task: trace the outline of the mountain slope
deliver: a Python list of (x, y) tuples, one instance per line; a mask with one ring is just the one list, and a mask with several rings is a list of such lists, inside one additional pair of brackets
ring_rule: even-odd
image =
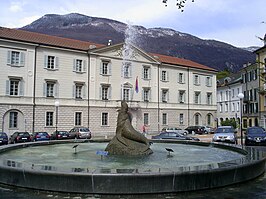
[[(140, 26), (132, 26), (131, 29), (130, 35), (133, 39), (132, 42), (139, 47), (148, 52), (156, 53), (189, 59), (216, 69), (221, 70), (228, 68), (235, 72), (239, 70), (245, 62), (255, 62), (255, 56), (252, 52), (221, 42), (213, 40), (203, 40), (192, 35), (165, 28), (147, 28)], [(53, 35), (81, 40), (94, 42), (102, 44), (107, 44), (108, 40), (112, 40), (112, 44), (123, 42), (125, 38), (125, 33), (128, 25), (114, 20), (102, 18), (92, 17), (75, 13), (65, 15), (61, 15), (49, 14), (44, 16), (30, 24), (21, 28), (25, 30)]]

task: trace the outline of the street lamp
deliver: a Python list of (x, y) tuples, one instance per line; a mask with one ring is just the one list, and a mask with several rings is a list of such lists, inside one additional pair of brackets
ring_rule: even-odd
[(55, 125), (56, 129), (56, 133), (57, 132), (58, 122), (58, 108), (60, 103), (58, 102), (60, 101), (55, 101), (56, 117), (56, 127)]
[(241, 146), (243, 146), (243, 139), (242, 124), (242, 107), (244, 95), (243, 93), (239, 93), (237, 97), (240, 99), (240, 127), (241, 141)]

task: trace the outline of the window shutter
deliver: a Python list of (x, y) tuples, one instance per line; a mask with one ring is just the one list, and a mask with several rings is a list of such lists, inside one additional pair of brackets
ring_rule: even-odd
[(160, 93), (161, 97), (161, 101), (163, 102), (163, 91), (161, 89)]
[(169, 102), (169, 89), (167, 92), (167, 102)]
[(177, 83), (180, 83), (180, 73), (177, 73)]
[(48, 56), (46, 54), (44, 57), (44, 68), (47, 68), (48, 60)]
[(134, 89), (132, 88), (130, 88), (131, 100), (133, 100)]
[(6, 80), (6, 95), (10, 95), (10, 80)]
[(54, 85), (54, 97), (57, 98), (59, 97), (59, 85), (60, 84), (56, 83)]
[(7, 51), (7, 64), (11, 64), (11, 51)]
[(151, 67), (150, 69), (149, 67), (148, 72), (149, 77), (147, 78), (151, 79)]
[(142, 67), (142, 79), (144, 79), (144, 67)]
[(25, 64), (25, 53), (24, 52), (20, 52), (20, 66), (24, 66)]
[(99, 99), (102, 100), (102, 86), (100, 86), (99, 91)]
[(199, 75), (198, 77), (198, 85), (202, 84), (201, 83), (201, 79)]
[(75, 83), (72, 88), (72, 96), (75, 100), (76, 95), (75, 97), (76, 94), (75, 92), (76, 88), (75, 90), (76, 86)]
[(164, 71), (160, 71), (160, 81), (162, 81), (162, 78), (163, 74), (162, 76), (163, 72)]
[(83, 62), (83, 72), (86, 72), (87, 71), (87, 67), (86, 60), (83, 60), (82, 64)]
[(108, 63), (108, 74), (111, 75), (112, 73), (112, 64), (110, 63)]
[(121, 69), (121, 77), (124, 77), (124, 64), (122, 64)]
[(209, 82), (210, 80), (209, 85), (212, 86), (212, 77), (210, 77)]
[(112, 89), (110, 85), (108, 88), (108, 99), (110, 100), (112, 97)]
[(166, 75), (166, 81), (169, 81), (169, 72), (167, 70)]
[(151, 89), (149, 89), (149, 101), (151, 101)]
[(43, 85), (43, 96), (46, 97), (47, 96), (46, 91), (47, 93), (47, 85), (46, 81)]
[(87, 88), (85, 84), (82, 86), (83, 98), (84, 99), (86, 99), (86, 88)]
[(182, 83), (185, 83), (185, 73), (183, 73), (183, 79)]
[(101, 60), (100, 65), (100, 75), (104, 74), (102, 73), (103, 67), (103, 62)]
[(120, 99), (123, 100), (123, 85), (121, 85), (121, 86)]
[(142, 102), (144, 99), (144, 89), (142, 89)]
[(132, 77), (132, 67), (133, 67), (130, 63), (129, 68), (129, 77)]
[(55, 57), (55, 69), (59, 69), (59, 58), (57, 57)]
[(76, 72), (76, 59), (73, 59), (73, 72)]
[(23, 96), (24, 94), (24, 82), (21, 80), (19, 83), (19, 96)]

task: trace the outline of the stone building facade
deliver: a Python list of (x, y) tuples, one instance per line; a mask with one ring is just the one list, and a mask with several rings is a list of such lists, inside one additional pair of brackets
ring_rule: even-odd
[(120, 106), (121, 100), (127, 100), (132, 117), (132, 125), (138, 130), (145, 124), (149, 132), (159, 132), (163, 127), (174, 126), (184, 128), (190, 125), (215, 125), (216, 111), (216, 70), (189, 60), (182, 59), (163, 55), (147, 53), (135, 46), (130, 44), (131, 53), (129, 57), (125, 57), (125, 43), (107, 46), (93, 43), (51, 36), (19, 30), (0, 28), (0, 65), (1, 69), (0, 78), (0, 106), (1, 130), (10, 134), (16, 131), (46, 131), (51, 134), (55, 129), (62, 130), (69, 130), (76, 126), (85, 126), (90, 128), (94, 136), (101, 135), (114, 135), (116, 126), (117, 111)]

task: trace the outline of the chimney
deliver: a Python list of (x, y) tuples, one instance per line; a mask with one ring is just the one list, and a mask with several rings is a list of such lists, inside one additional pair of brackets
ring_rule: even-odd
[(266, 46), (266, 33), (264, 36), (264, 46)]
[(112, 40), (108, 40), (108, 45), (107, 43), (108, 46), (112, 45)]

